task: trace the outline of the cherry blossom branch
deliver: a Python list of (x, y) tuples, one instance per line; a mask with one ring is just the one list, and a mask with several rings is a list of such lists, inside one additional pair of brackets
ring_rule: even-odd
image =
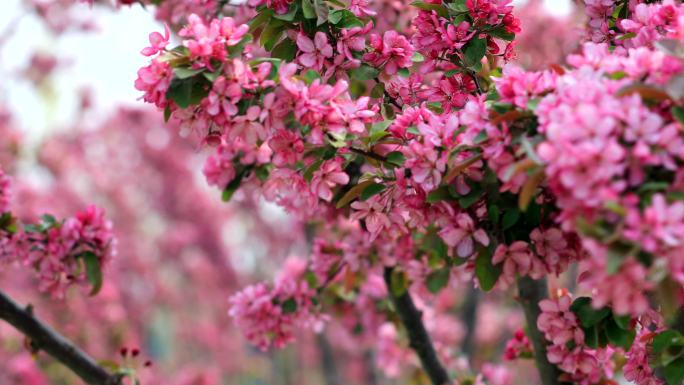
[(0, 290), (0, 318), (12, 325), (30, 339), (31, 346), (37, 349), (43, 350), (67, 367), (87, 383), (93, 385), (122, 385), (122, 376), (111, 374), (99, 365), (89, 356), (64, 337), (35, 317), (29, 309), (24, 309)]
[[(446, 370), (438, 358), (430, 337), (426, 330), (422, 320), (422, 312), (417, 309), (407, 289), (401, 296), (394, 295), (391, 290), (389, 295), (400, 318), (407, 332), (411, 347), (417, 354), (425, 371), (428, 375), (433, 385), (444, 385), (450, 383), (449, 376)], [(391, 278), (393, 269), (386, 267), (384, 271), (384, 277), (387, 287), (391, 289)]]
[(523, 308), (528, 326), (529, 336), (534, 348), (536, 365), (538, 369), (542, 385), (557, 385), (561, 383), (558, 379), (560, 373), (557, 367), (549, 362), (547, 358), (546, 342), (543, 336), (537, 327), (537, 319), (540, 313), (539, 302), (547, 297), (547, 284), (545, 279), (535, 280), (528, 277), (523, 277), (518, 279), (519, 300)]

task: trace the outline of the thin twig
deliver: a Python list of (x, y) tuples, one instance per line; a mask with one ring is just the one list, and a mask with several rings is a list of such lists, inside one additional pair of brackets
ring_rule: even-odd
[(71, 370), (89, 385), (122, 385), (122, 376), (111, 374), (71, 342), (38, 319), (34, 317), (30, 309), (24, 309), (0, 290), (0, 318), (9, 323), (29, 338), (32, 347), (46, 352)]

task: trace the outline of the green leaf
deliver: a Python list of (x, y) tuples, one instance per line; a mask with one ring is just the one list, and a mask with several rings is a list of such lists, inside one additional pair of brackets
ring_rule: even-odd
[(306, 80), (307, 84), (311, 84), (314, 80), (321, 79), (321, 75), (317, 72), (311, 69), (308, 70), (302, 74), (302, 77)]
[(492, 257), (492, 248), (482, 248), (477, 257), (475, 263), (475, 273), (478, 279), (480, 286), (483, 291), (490, 291), (495, 285), (502, 271), (501, 266), (494, 266), (491, 261)]
[(478, 190), (474, 190), (469, 193), (469, 194), (458, 199), (459, 205), (462, 209), (466, 210), (467, 209), (479, 200), (482, 194), (482, 191)]
[(209, 94), (209, 85), (206, 79), (201, 76), (195, 76), (195, 77), (183, 79), (174, 78), (171, 83), (166, 93), (167, 99), (174, 101), (178, 107), (183, 108), (198, 104)]
[(432, 191), (427, 195), (426, 199), (427, 203), (434, 203), (446, 200), (454, 200), (449, 191), (448, 186), (440, 186), (440, 187)]
[(582, 329), (585, 335), (585, 344), (591, 348), (595, 348), (599, 347), (599, 336), (598, 329), (595, 327), (590, 327), (588, 328), (582, 327)]
[(375, 195), (385, 190), (386, 186), (382, 184), (377, 183), (373, 183), (371, 184), (370, 184), (364, 188), (360, 195), (360, 200), (366, 200)]
[(303, 14), (306, 19), (315, 19), (316, 15), (313, 3), (309, 0), (302, 0), (302, 8)]
[(621, 328), (625, 330), (631, 330), (630, 326), (632, 317), (630, 315), (620, 316), (616, 316), (614, 315), (613, 317), (617, 325)]
[(274, 13), (273, 9), (266, 8), (258, 14), (247, 23), (249, 26), (249, 32), (253, 32), (270, 21)]
[(195, 69), (184, 67), (177, 67), (173, 69), (173, 70), (175, 77), (179, 79), (186, 79), (194, 76), (204, 71), (205, 69), (206, 68)]
[(282, 303), (281, 307), (284, 314), (290, 314), (296, 312), (296, 311), (298, 307), (296, 300), (294, 298), (290, 298), (288, 299)]
[(634, 340), (636, 334), (635, 330), (626, 330), (622, 328), (611, 318), (605, 325), (605, 332), (609, 342), (613, 345), (622, 347), (626, 350), (629, 350)]
[(678, 106), (674, 106), (673, 108), (672, 106), (671, 112), (674, 118), (676, 118), (680, 123), (684, 125), (684, 108)]
[(506, 230), (514, 226), (518, 221), (520, 217), (520, 211), (516, 208), (512, 208), (507, 210), (506, 210), (503, 217), (502, 226), (503, 230)]
[(272, 51), (274, 47), (279, 40), (285, 28), (283, 22), (276, 19), (272, 19), (269, 23), (264, 29), (260, 37), (260, 43), (268, 52)]
[(587, 297), (581, 297), (572, 302), (571, 309), (578, 317), (582, 326), (587, 328), (592, 327), (600, 322), (611, 314), (611, 310), (606, 307), (599, 309), (594, 309), (591, 304), (591, 299)]
[(436, 11), (439, 16), (446, 18), (448, 18), (448, 11), (446, 7), (440, 4), (426, 3), (422, 1), (415, 1), (409, 4), (421, 10), (430, 11)]
[(392, 165), (400, 167), (402, 166), (405, 160), (405, 157), (403, 153), (399, 151), (395, 151), (388, 153), (386, 156), (387, 163), (389, 163)]
[(313, 176), (313, 173), (319, 169), (323, 162), (323, 160), (321, 159), (315, 162), (307, 168), (303, 174), (303, 178), (308, 182), (310, 182)]
[(448, 284), (450, 276), (450, 271), (448, 267), (447, 267), (431, 272), (426, 278), (426, 285), (429, 291), (434, 294), (438, 293), (438, 292)]
[(475, 37), (463, 47), (464, 53), (464, 60), (467, 67), (473, 67), (480, 63), (481, 59), (485, 56), (487, 47), (486, 39), (482, 39)]
[(248, 169), (246, 168), (237, 172), (236, 177), (230, 182), (228, 184), (224, 189), (222, 193), (222, 199), (224, 202), (228, 202), (240, 186), (242, 180), (246, 174)]
[(500, 219), (500, 210), (498, 206), (494, 205), (490, 205), (488, 208), (488, 214), (490, 221), (494, 224), (498, 224)]
[(466, 3), (466, 0), (456, 0), (446, 5), (451, 9), (458, 13), (468, 12), (469, 11)]
[(373, 98), (380, 98), (384, 96), (385, 88), (384, 83), (378, 83), (371, 89), (370, 96)]
[(658, 334), (653, 338), (652, 346), (654, 354), (658, 354), (663, 352), (670, 346), (676, 342), (681, 336), (679, 332), (675, 330), (670, 329), (662, 332)]
[(490, 36), (501, 39), (506, 41), (510, 41), (514, 40), (515, 36), (515, 34), (513, 33), (507, 32), (503, 26), (487, 32)]
[(363, 27), (364, 23), (359, 19), (350, 11), (346, 9), (336, 10), (330, 11), (328, 16), (328, 20), (331, 24), (335, 25), (339, 28)]
[(376, 78), (379, 74), (379, 70), (373, 67), (366, 64), (362, 64), (357, 68), (353, 69), (349, 71), (350, 75), (353, 79), (364, 80), (370, 80)]
[(295, 57), (297, 49), (295, 42), (288, 38), (286, 38), (275, 46), (271, 52), (272, 57), (281, 59), (285, 61), (292, 61)]
[(668, 385), (681, 385), (684, 380), (684, 357), (681, 357), (671, 362), (663, 369), (663, 373), (666, 381)]
[(414, 52), (413, 56), (412, 57), (412, 61), (418, 63), (423, 62), (425, 61), (425, 57), (421, 54), (418, 52)]
[(168, 122), (172, 114), (172, 111), (170, 105), (167, 104), (167, 105), (164, 110), (164, 121), (165, 123)]
[(100, 291), (102, 287), (103, 280), (103, 276), (98, 256), (92, 252), (88, 251), (81, 254), (80, 256), (83, 260), (86, 268), (86, 275), (88, 280), (92, 286), (90, 294), (92, 296), (96, 295)]

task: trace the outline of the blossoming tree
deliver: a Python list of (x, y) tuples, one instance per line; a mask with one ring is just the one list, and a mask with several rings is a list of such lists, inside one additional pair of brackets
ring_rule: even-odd
[[(220, 190), (224, 201), (264, 199), (280, 206), (307, 226), (308, 258), (285, 260), (273, 280), (250, 285), (231, 295), (228, 312), (249, 343), (264, 351), (295, 344), (304, 329), (331, 336), (338, 349), (369, 351), (386, 376), (406, 376), (421, 384), (509, 384), (511, 372), (478, 358), (477, 303), (492, 296), (500, 312), (510, 307), (505, 298), (517, 300), (526, 322), (505, 345), (502, 358), (515, 362), (532, 358), (538, 373), (526, 381), (544, 384), (681, 384), (684, 380), (684, 84), (684, 5), (679, 1), (585, 0), (586, 26), (577, 51), (544, 58), (553, 48), (540, 47), (531, 71), (515, 63), (517, 37), (525, 28), (509, 0), (419, 0), (411, 3), (358, 0), (253, 0), (239, 4), (218, 0), (151, 0), (167, 29), (149, 34), (150, 45), (140, 52), (151, 61), (139, 71), (134, 85), (176, 132), (209, 153), (201, 170), (208, 184)], [(28, 262), (38, 272), (45, 289), (59, 297), (65, 284), (90, 282), (94, 293), (102, 282), (101, 267), (110, 257), (109, 229), (97, 208), (60, 222), (49, 216), (36, 224), (18, 227), (12, 214), (4, 215), (2, 255)], [(91, 383), (118, 383), (121, 373), (108, 371), (79, 353), (76, 363), (62, 352), (45, 349)], [(11, 308), (0, 315), (34, 339), (27, 325), (33, 317), (7, 300)], [(171, 30), (176, 31), (181, 44), (171, 47)], [(106, 377), (89, 377), (93, 370)]]

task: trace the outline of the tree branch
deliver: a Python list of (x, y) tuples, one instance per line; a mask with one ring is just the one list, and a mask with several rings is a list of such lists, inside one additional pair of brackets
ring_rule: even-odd
[(91, 385), (122, 385), (122, 376), (111, 374), (99, 365), (89, 356), (74, 345), (64, 337), (34, 317), (31, 312), (21, 307), (0, 290), (0, 317), (17, 329), (30, 339), (31, 345), (38, 349), (43, 350), (67, 367), (87, 383)]
[(422, 313), (416, 308), (408, 291), (399, 296), (395, 296), (392, 292), (391, 287), (391, 282), (392, 268), (386, 267), (384, 271), (384, 277), (389, 293), (389, 295), (400, 318), (408, 334), (411, 348), (415, 351), (418, 356), (425, 371), (428, 375), (433, 385), (444, 385), (450, 383), (448, 373), (440, 361), (433, 346), (431, 339), (424, 326), (422, 320)]
[(474, 341), (476, 332), (477, 316), (477, 312), (480, 294), (481, 291), (471, 286), (468, 291), (466, 299), (462, 309), (462, 320), (466, 327), (466, 334), (462, 346), (462, 350), (465, 355), (470, 358), (472, 364), (474, 352)]
[(317, 342), (319, 348), (322, 370), (326, 385), (341, 385), (340, 376), (339, 376), (332, 347), (327, 337), (324, 333), (321, 333), (316, 336)]
[(538, 369), (542, 385), (560, 385), (559, 378), (560, 373), (557, 367), (549, 362), (547, 358), (546, 342), (543, 336), (536, 326), (538, 318), (540, 314), (539, 302), (547, 297), (547, 284), (545, 279), (535, 280), (528, 277), (518, 278), (519, 300), (523, 308), (528, 326), (529, 336), (534, 348), (536, 365)]

